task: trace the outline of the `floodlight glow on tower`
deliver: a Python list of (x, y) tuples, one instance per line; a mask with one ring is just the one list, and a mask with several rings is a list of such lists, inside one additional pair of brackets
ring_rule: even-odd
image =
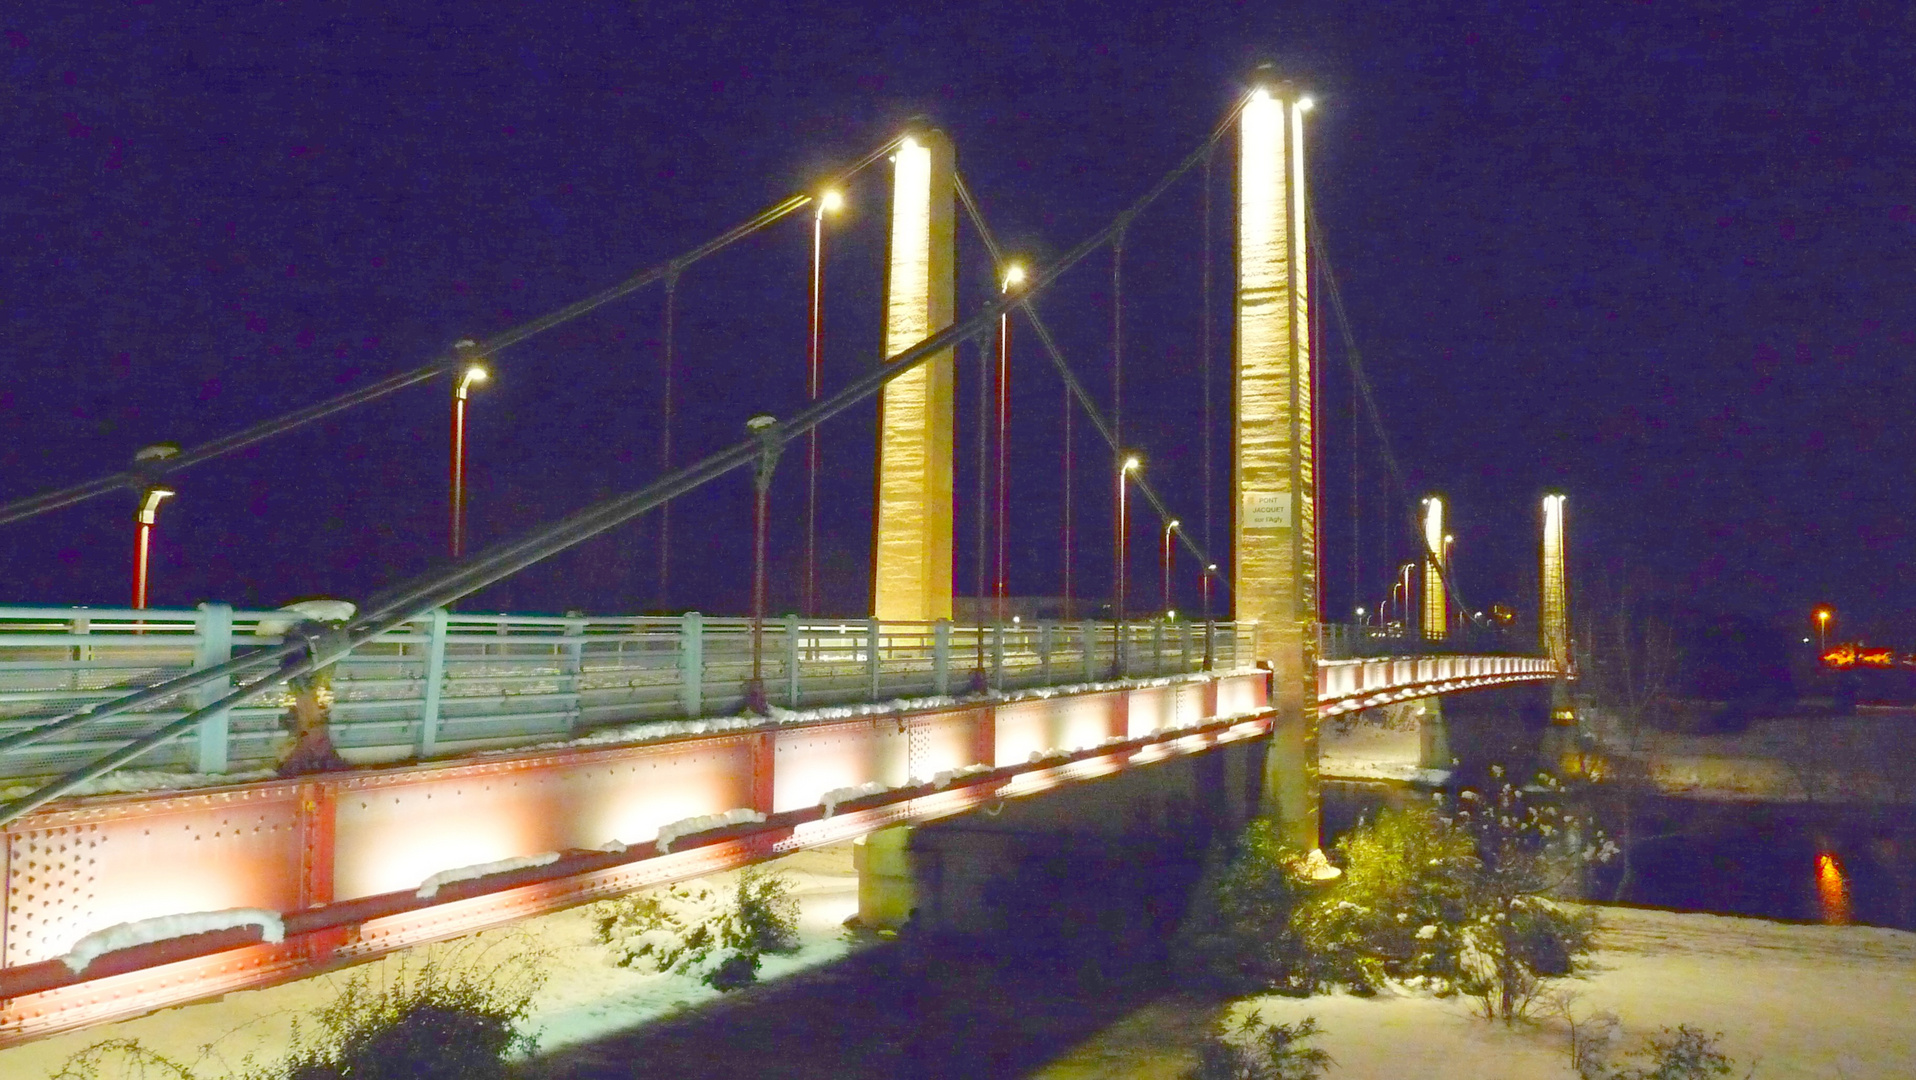
[(1446, 562), (1444, 504), (1441, 497), (1433, 496), (1423, 500), (1424, 515), (1425, 565), (1423, 596), (1423, 636), (1430, 641), (1441, 641), (1447, 637), (1448, 603), (1445, 576), (1448, 569)]
[(1543, 524), (1541, 563), (1540, 632), (1544, 651), (1560, 669), (1568, 668), (1569, 658), (1566, 575), (1564, 541), (1564, 517), (1565, 495), (1549, 494), (1542, 500)]

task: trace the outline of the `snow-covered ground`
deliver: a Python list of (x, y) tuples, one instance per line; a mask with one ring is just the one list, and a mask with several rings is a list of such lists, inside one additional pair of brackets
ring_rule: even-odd
[(1908, 709), (1863, 707), (1845, 716), (1807, 716), (1756, 720), (1741, 731), (1716, 734), (1672, 732), (1645, 727), (1632, 734), (1603, 709), (1586, 709), (1585, 722), (1605, 752), (1640, 757), (1654, 782), (1670, 793), (1706, 798), (1796, 802), (1863, 802), (1916, 804), (1916, 718)]
[(1434, 784), (1444, 781), (1446, 771), (1420, 767), (1425, 707), (1420, 701), (1344, 714), (1322, 722), (1319, 732), (1319, 774), (1335, 778), (1406, 781)]
[[(530, 1025), (544, 1051), (588, 1040), (719, 996), (694, 976), (644, 972), (616, 966), (609, 949), (594, 940), (590, 915), (585, 908), (574, 908), (477, 935), (459, 949), (465, 956), (492, 947), (538, 950), (546, 981), (534, 1004)], [(329, 1002), (342, 981), (381, 965), (391, 968), (407, 956), (415, 967), (430, 945), (365, 966), (262, 990), (233, 993), (218, 1001), (179, 1007), (117, 1024), (59, 1036), (0, 1051), (0, 1079), (42, 1080), (78, 1049), (108, 1038), (130, 1038), (178, 1060), (204, 1060), (207, 1077), (221, 1076), (220, 1062), (236, 1063), (252, 1052), (267, 1062), (285, 1045), (292, 1018)], [(791, 876), (800, 905), (800, 949), (792, 955), (765, 956), (759, 977), (767, 980), (843, 957), (851, 947), (843, 922), (857, 911), (857, 887), (849, 843), (791, 855), (769, 866)], [(716, 886), (730, 883), (733, 874), (703, 879)]]
[[(1603, 907), (1603, 933), (1592, 976), (1563, 984), (1580, 995), (1572, 1007), (1580, 1015), (1613, 1011), (1630, 1041), (1681, 1022), (1722, 1034), (1721, 1048), (1743, 1064), (1758, 1062), (1757, 1077), (1827, 1080), (1909, 1080), (1916, 1066), (1916, 934), (1875, 928), (1794, 925), (1731, 917)], [(1465, 999), (1388, 994), (1375, 997), (1266, 998), (1249, 1005), (1277, 1020), (1314, 1016), (1324, 1031), (1318, 1042), (1338, 1060), (1331, 1079), (1544, 1080), (1570, 1077), (1561, 1022), (1547, 1019), (1510, 1028), (1477, 1019)], [(538, 950), (547, 979), (530, 1020), (544, 1050), (575, 1045), (717, 997), (693, 977), (646, 973), (618, 967), (594, 940), (588, 912), (574, 909), (475, 936), (472, 946)], [(368, 969), (364, 967), (49, 1039), (0, 1052), (0, 1078), (41, 1080), (78, 1049), (106, 1038), (133, 1038), (178, 1058), (236, 1062), (252, 1051), (267, 1059), (284, 1043), (291, 1019), (329, 1001), (340, 981)], [(1180, 1077), (1218, 1012), (1211, 1004), (1167, 997), (1059, 1058), (1038, 1075), (1054, 1080)], [(793, 876), (801, 904), (801, 950), (793, 956), (766, 958), (761, 976), (770, 979), (838, 959), (851, 949), (841, 924), (856, 910), (856, 878), (847, 844), (780, 859), (776, 866)]]
[[(1683, 1023), (1723, 1035), (1718, 1046), (1744, 1069), (1755, 1062), (1757, 1077), (1798, 1080), (1910, 1080), (1916, 1068), (1916, 934), (1877, 928), (1792, 925), (1743, 918), (1604, 907), (1601, 945), (1592, 977), (1562, 984), (1578, 996), (1571, 1007), (1579, 1017), (1607, 1011), (1620, 1018), (1626, 1048), (1664, 1027)], [(1324, 1033), (1314, 1043), (1335, 1057), (1334, 1080), (1549, 1080), (1574, 1077), (1565, 1055), (1565, 1030), (1561, 1020), (1545, 1019), (1508, 1028), (1476, 1018), (1467, 999), (1385, 994), (1369, 998), (1335, 995), (1301, 999), (1270, 997), (1236, 1005), (1286, 1023), (1313, 1016)], [(1194, 1047), (1216, 1014), (1214, 1007), (1169, 998), (1141, 1011), (1069, 1053), (1038, 1074), (1047, 1080), (1171, 1080), (1195, 1060)]]

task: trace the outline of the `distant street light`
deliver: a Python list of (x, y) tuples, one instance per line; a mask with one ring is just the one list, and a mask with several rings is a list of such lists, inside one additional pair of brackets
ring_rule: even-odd
[(1201, 580), (1203, 599), (1203, 615), (1205, 627), (1203, 670), (1212, 670), (1214, 657), (1213, 648), (1213, 637), (1214, 625), (1212, 620), (1211, 585), (1218, 569), (1217, 564), (1211, 563), (1206, 565)]
[[(997, 403), (997, 464), (996, 487), (995, 616), (998, 623), (1004, 620), (1007, 583), (1008, 487), (1008, 456), (1010, 313), (1009, 308), (1001, 313), (998, 338)], [(1007, 294), (1025, 281), (1025, 271), (1021, 265), (1013, 263), (1006, 266), (1001, 283), (1001, 294)]]
[[(463, 557), (466, 501), (465, 491), (466, 447), (465, 432), (468, 397), (473, 386), (488, 381), (490, 372), (475, 358), (465, 369), (454, 391), (451, 458), (450, 537), (450, 554), (455, 561)], [(470, 340), (461, 340), (454, 347), (462, 351), (475, 347), (476, 343)]]
[(1827, 630), (1833, 613), (1827, 606), (1819, 609), (1815, 612), (1818, 625), (1818, 634), (1819, 656), (1828, 652), (1827, 639)]
[(1135, 455), (1125, 457), (1118, 473), (1118, 511), (1116, 533), (1116, 553), (1114, 615), (1114, 674), (1121, 677), (1124, 672), (1124, 625), (1126, 618), (1128, 573), (1128, 476), (1141, 468), (1141, 460)]
[(161, 487), (151, 487), (144, 491), (137, 515), (137, 534), (132, 601), (132, 607), (136, 610), (144, 610), (147, 606), (150, 535), (156, 523), (156, 517), (159, 505), (162, 500), (175, 494), (172, 489)]
[(179, 447), (172, 443), (161, 443), (144, 447), (133, 456), (133, 472), (141, 478), (142, 494), (136, 514), (136, 546), (132, 590), (132, 607), (138, 611), (147, 607), (150, 543), (151, 533), (155, 525), (160, 502), (176, 492), (165, 483), (163, 461), (179, 454)]
[(1172, 535), (1180, 526), (1180, 522), (1174, 518), (1165, 524), (1162, 539), (1162, 602), (1161, 609), (1167, 612), (1171, 611), (1171, 575), (1173, 558)]
[[(823, 222), (826, 214), (842, 209), (845, 197), (836, 190), (825, 190), (819, 197), (814, 218), (807, 385), (808, 401), (815, 401), (819, 398), (822, 349), (822, 324)], [(819, 465), (818, 429), (814, 427), (807, 434), (806, 566), (804, 584), (803, 609), (806, 615), (817, 616), (816, 563), (817, 477)]]

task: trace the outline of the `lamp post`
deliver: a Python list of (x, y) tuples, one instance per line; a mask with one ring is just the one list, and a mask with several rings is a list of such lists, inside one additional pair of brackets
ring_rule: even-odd
[(745, 688), (745, 708), (759, 716), (769, 715), (769, 703), (762, 675), (762, 644), (765, 603), (765, 573), (769, 492), (773, 473), (782, 444), (776, 419), (768, 414), (758, 414), (747, 420), (748, 431), (760, 440), (760, 452), (754, 471), (754, 502), (752, 654), (752, 675)]
[(1172, 534), (1180, 528), (1180, 520), (1172, 519), (1165, 524), (1162, 536), (1162, 610), (1168, 613), (1172, 610), (1171, 593), (1171, 574), (1173, 557)]
[[(464, 550), (465, 502), (465, 433), (468, 398), (472, 387), (489, 380), (489, 371), (476, 360), (468, 364), (455, 388), (453, 408), (451, 458), (450, 537), (450, 554), (454, 560), (462, 558)], [(457, 348), (470, 348), (475, 344), (469, 340), (458, 343)]]
[(131, 470), (138, 479), (141, 495), (140, 503), (136, 513), (136, 544), (132, 588), (132, 607), (137, 610), (147, 607), (147, 589), (151, 532), (156, 523), (158, 507), (162, 500), (175, 494), (165, 481), (165, 461), (180, 453), (177, 444), (168, 442), (150, 445), (139, 450), (134, 456)]
[(1214, 660), (1214, 625), (1212, 615), (1211, 592), (1212, 581), (1218, 570), (1217, 563), (1207, 564), (1201, 577), (1202, 602), (1205, 627), (1203, 669), (1207, 671), (1212, 669)]
[[(1446, 594), (1454, 594), (1452, 583), (1454, 579), (1451, 561), (1451, 551), (1454, 541), (1454, 535), (1446, 533), (1443, 537), (1441, 566), (1442, 574), (1442, 583)], [(1460, 606), (1456, 614), (1456, 625), (1462, 627), (1465, 615)], [(1447, 601), (1445, 608), (1447, 624), (1450, 620), (1449, 605)]]
[[(1008, 454), (1010, 314), (1008, 309), (1001, 314), (998, 335), (997, 410), (996, 538), (994, 591), (996, 607), (995, 616), (1000, 623), (1004, 620), (1007, 585), (1008, 481)], [(1001, 294), (1007, 294), (1025, 281), (1025, 271), (1021, 265), (1014, 263), (1006, 267), (1001, 284)]]
[(1118, 510), (1115, 547), (1116, 553), (1114, 614), (1114, 675), (1120, 677), (1124, 674), (1124, 644), (1128, 575), (1128, 475), (1141, 468), (1141, 460), (1134, 454), (1124, 459), (1117, 476)]
[(150, 535), (156, 523), (158, 507), (162, 500), (175, 494), (172, 489), (156, 486), (145, 489), (136, 517), (137, 533), (132, 596), (132, 606), (136, 611), (147, 608), (147, 592), (149, 563)]
[(1827, 639), (1827, 629), (1833, 614), (1830, 608), (1822, 607), (1817, 610), (1815, 614), (1818, 626), (1819, 658), (1828, 652)]
[[(822, 270), (823, 222), (826, 214), (840, 210), (845, 203), (842, 194), (835, 190), (826, 190), (819, 195), (814, 217), (807, 383), (808, 401), (816, 401), (819, 396), (822, 347)], [(818, 429), (814, 427), (807, 434), (806, 566), (804, 583), (803, 610), (806, 615), (818, 615), (816, 589), (816, 534), (817, 478), (819, 463)]]

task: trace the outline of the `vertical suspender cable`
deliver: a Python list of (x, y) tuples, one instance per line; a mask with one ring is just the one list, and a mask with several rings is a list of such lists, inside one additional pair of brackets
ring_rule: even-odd
[(987, 561), (988, 513), (989, 436), (991, 408), (992, 356), (982, 337), (973, 341), (978, 361), (978, 388), (975, 418), (977, 458), (976, 469), (975, 557), (976, 577), (972, 622), (975, 626), (977, 669), (973, 679), (981, 678), (985, 667), (984, 635)]
[(1212, 154), (1208, 148), (1202, 166), (1202, 215), (1201, 326), (1202, 436), (1202, 470), (1203, 528), (1204, 544), (1207, 551), (1214, 551), (1212, 530), (1213, 510), (1213, 427), (1212, 318), (1213, 258), (1212, 239)]
[[(1124, 449), (1122, 421), (1122, 260), (1126, 229), (1120, 228), (1115, 234), (1112, 244), (1112, 293), (1111, 298), (1112, 320), (1112, 426), (1117, 442), (1118, 457), (1122, 460)], [(1114, 582), (1122, 582), (1128, 568), (1123, 565), (1126, 552), (1126, 537), (1122, 534), (1125, 523), (1122, 510), (1126, 479), (1121, 467), (1113, 471), (1116, 481), (1114, 492)], [(1113, 616), (1121, 623), (1124, 615), (1119, 610)]]
[[(672, 441), (676, 290), (679, 274), (674, 270), (668, 274), (665, 283), (662, 354), (663, 394), (660, 454), (660, 475), (669, 474), (672, 468)], [(661, 613), (669, 611), (669, 580), (670, 502), (659, 507), (657, 587), (657, 606)]]
[(1063, 515), (1062, 538), (1063, 573), (1063, 617), (1067, 622), (1073, 618), (1073, 577), (1072, 573), (1073, 555), (1073, 416), (1074, 412), (1071, 387), (1067, 382), (1062, 388), (1063, 422), (1062, 468), (1063, 476)]

